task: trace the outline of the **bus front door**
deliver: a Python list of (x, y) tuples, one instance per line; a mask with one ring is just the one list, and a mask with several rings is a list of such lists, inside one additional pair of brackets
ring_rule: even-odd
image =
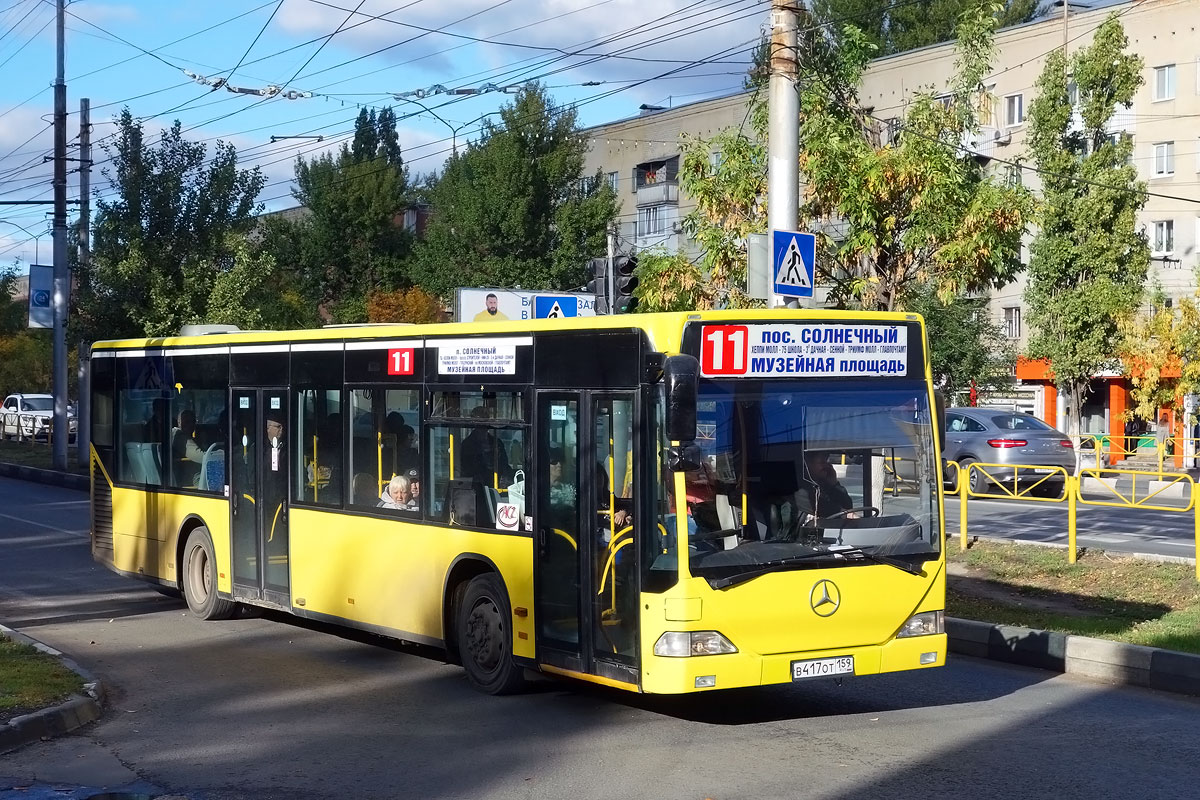
[(290, 608), (287, 507), (289, 474), (287, 423), (287, 392), (283, 389), (234, 389), (231, 394), (232, 432), (230, 467), (233, 592), (235, 599), (263, 601), (282, 608)]
[(637, 683), (637, 580), (632, 493), (635, 462), (634, 393), (546, 391), (538, 394), (538, 445), (535, 480), (537, 524), (536, 610), (538, 658), (550, 666), (631, 683)]

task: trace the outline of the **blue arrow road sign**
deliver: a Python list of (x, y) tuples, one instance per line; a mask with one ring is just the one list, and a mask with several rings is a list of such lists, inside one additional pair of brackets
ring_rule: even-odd
[(533, 309), (533, 319), (573, 317), (578, 316), (579, 310), (579, 297), (571, 295), (535, 295)]
[(812, 297), (815, 271), (815, 248), (816, 238), (814, 234), (794, 231), (774, 230), (771, 234), (772, 238), (773, 268), (773, 286), (775, 294), (797, 297)]

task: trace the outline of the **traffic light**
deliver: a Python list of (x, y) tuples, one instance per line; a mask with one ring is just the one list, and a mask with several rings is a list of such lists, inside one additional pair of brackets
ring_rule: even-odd
[(610, 313), (610, 305), (608, 301), (608, 263), (606, 258), (594, 258), (589, 260), (588, 270), (592, 278), (587, 285), (587, 290), (595, 297), (595, 315), (601, 315)]
[(634, 292), (638, 284), (638, 279), (635, 273), (637, 265), (637, 258), (633, 255), (619, 256), (614, 260), (614, 296), (612, 302), (612, 313), (632, 313), (636, 310), (637, 302)]

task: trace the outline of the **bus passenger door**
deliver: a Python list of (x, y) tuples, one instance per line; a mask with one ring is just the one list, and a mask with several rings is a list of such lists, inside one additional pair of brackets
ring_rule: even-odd
[(636, 681), (638, 626), (638, 596), (637, 547), (633, 502), (635, 482), (635, 405), (633, 392), (590, 394), (590, 421), (585, 442), (593, 457), (587, 466), (592, 468), (588, 501), (595, 531), (589, 570), (593, 585), (591, 593), (593, 637), (592, 643), (597, 673), (611, 678)]
[(232, 418), (231, 456), (228, 460), (230, 474), (233, 588), (235, 598), (266, 601), (283, 608), (290, 607), (287, 508), (289, 476), (287, 394), (285, 389), (233, 389), (231, 398)]
[(536, 642), (540, 661), (574, 671), (585, 671), (583, 636), (587, 629), (581, 620), (582, 570), (582, 562), (578, 494), (581, 476), (580, 447), (580, 393), (545, 392), (538, 395), (538, 425), (537, 448), (532, 459), (536, 472), (533, 482), (536, 489), (536, 548), (535, 587)]
[(634, 393), (553, 392), (538, 393), (537, 448), (533, 458), (537, 516), (536, 615), (539, 660), (550, 665), (636, 684), (637, 594), (636, 548), (633, 525)]

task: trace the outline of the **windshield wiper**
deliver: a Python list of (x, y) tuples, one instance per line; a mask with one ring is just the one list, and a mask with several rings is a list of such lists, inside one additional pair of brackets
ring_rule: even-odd
[(922, 567), (904, 560), (865, 551), (860, 547), (848, 547), (840, 549), (816, 551), (766, 562), (760, 568), (717, 579), (710, 582), (711, 586), (716, 589), (726, 588), (801, 562), (822, 558), (829, 559), (856, 557), (875, 563), (891, 566), (914, 575), (921, 575), (925, 573)]

